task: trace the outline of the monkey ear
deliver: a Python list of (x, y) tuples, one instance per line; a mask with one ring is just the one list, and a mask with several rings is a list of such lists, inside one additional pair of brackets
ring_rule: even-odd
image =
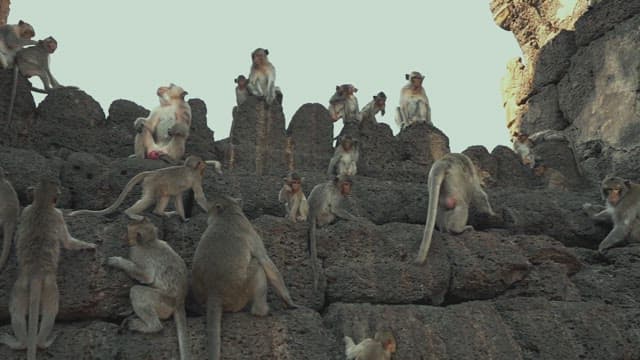
[(183, 91), (181, 94), (182, 101), (183, 100), (184, 100), (186, 95), (188, 95), (188, 92), (187, 91)]
[(631, 183), (631, 181), (629, 180), (624, 180), (624, 183), (627, 188), (630, 187)]
[(238, 79), (236, 77), (234, 80), (234, 83), (238, 83)]
[(265, 55), (269, 55), (269, 50), (268, 49), (264, 49)]
[(23, 20), (19, 20), (18, 26), (19, 25), (23, 25), (24, 23), (24, 21)]
[(340, 90), (340, 86), (338, 85), (336, 85), (336, 91), (339, 91)]
[(358, 89), (354, 87), (353, 90), (354, 93), (358, 91)]
[(410, 79), (410, 75), (409, 74), (405, 74), (405, 79), (408, 80)]

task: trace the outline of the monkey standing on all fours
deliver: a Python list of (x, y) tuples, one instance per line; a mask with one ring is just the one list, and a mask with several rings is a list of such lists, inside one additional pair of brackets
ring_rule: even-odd
[(466, 155), (457, 153), (450, 153), (433, 163), (428, 176), (428, 186), (429, 196), (427, 217), (424, 232), (416, 262), (421, 264), (426, 260), (436, 222), (440, 231), (458, 234), (468, 230), (473, 230), (473, 226), (467, 225), (469, 206), (472, 204), (481, 212), (491, 216), (495, 216), (488, 199), (487, 195), (482, 188), (480, 179), (473, 163)]
[(613, 229), (599, 245), (598, 250), (601, 253), (610, 248), (621, 244), (626, 240), (640, 240), (640, 185), (631, 182), (620, 177), (608, 176), (601, 182), (601, 194), (607, 206), (604, 208), (587, 203), (582, 206), (584, 210), (593, 220), (605, 222), (613, 222)]
[(395, 338), (391, 332), (385, 331), (383, 332), (379, 331), (375, 333), (374, 339), (369, 338), (363, 339), (360, 343), (356, 345), (351, 337), (347, 336), (344, 337), (345, 347), (346, 360), (391, 360), (391, 354), (396, 351), (396, 342)]
[(396, 110), (396, 123), (400, 126), (401, 130), (417, 122), (425, 122), (432, 125), (429, 101), (424, 88), (422, 84), (424, 77), (421, 73), (415, 71), (405, 75), (405, 78), (410, 81), (401, 90), (399, 107)]
[(166, 319), (173, 315), (176, 324), (180, 355), (181, 360), (189, 360), (189, 351), (186, 314), (184, 304), (188, 289), (188, 271), (184, 260), (164, 241), (157, 238), (157, 228), (146, 218), (140, 221), (130, 222), (127, 227), (127, 232), (123, 239), (129, 246), (129, 259), (118, 257), (109, 257), (107, 261), (108, 265), (125, 271), (128, 275), (142, 284), (133, 286), (130, 291), (130, 297), (133, 309), (137, 317), (129, 320), (129, 329), (145, 333), (152, 333), (161, 331), (163, 326), (159, 319)]
[(60, 192), (57, 182), (42, 179), (34, 190), (32, 203), (23, 210), (17, 232), (16, 248), (18, 263), (18, 276), (11, 293), (9, 308), (14, 336), (4, 334), (0, 336), (0, 342), (15, 350), (27, 350), (27, 360), (35, 360), (37, 348), (45, 349), (54, 341), (54, 337), (50, 337), (58, 311), (59, 301), (59, 293), (56, 279), (61, 245), (69, 250), (88, 249), (95, 249), (96, 245), (73, 238), (68, 230), (61, 211), (55, 207)]
[(201, 304), (206, 304), (206, 321), (208, 345), (208, 360), (220, 360), (221, 346), (221, 329), (222, 311), (237, 312), (244, 308), (251, 301), (251, 314), (259, 316), (267, 315), (269, 308), (267, 302), (267, 280), (275, 288), (276, 292), (291, 309), (297, 307), (292, 300), (282, 277), (276, 266), (268, 256), (262, 240), (235, 200), (227, 196), (215, 194), (209, 204), (207, 228), (201, 237), (194, 254), (192, 268), (192, 287), (195, 298)]
[(0, 68), (9, 68), (13, 67), (15, 54), (26, 45), (34, 45), (38, 43), (30, 38), (35, 37), (35, 32), (33, 28), (30, 24), (20, 20), (18, 24), (10, 25), (8, 24), (0, 26)]

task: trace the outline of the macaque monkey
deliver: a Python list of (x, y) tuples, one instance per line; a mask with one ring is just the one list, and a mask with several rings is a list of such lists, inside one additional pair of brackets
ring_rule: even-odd
[(207, 227), (200, 239), (194, 254), (192, 268), (192, 289), (196, 300), (202, 304), (206, 304), (206, 321), (208, 345), (208, 360), (220, 360), (221, 348), (221, 321), (223, 311), (236, 312), (241, 310), (251, 301), (251, 314), (258, 316), (265, 316), (269, 309), (267, 302), (267, 281), (275, 288), (276, 292), (290, 308), (298, 307), (292, 300), (281, 274), (268, 255), (262, 240), (242, 211), (237, 201), (227, 196), (216, 194), (209, 204)]
[(431, 116), (431, 112), (428, 98), (422, 85), (424, 76), (418, 72), (415, 71), (405, 75), (405, 78), (410, 82), (401, 89), (399, 106), (396, 111), (396, 122), (402, 129), (417, 122), (425, 122), (432, 126)]
[(533, 151), (533, 142), (530, 140), (528, 135), (523, 133), (515, 133), (513, 139), (513, 150), (520, 156), (522, 164), (530, 168), (535, 168), (535, 157)]
[(275, 68), (268, 59), (269, 52), (268, 49), (258, 48), (251, 53), (252, 62), (248, 82), (248, 89), (251, 94), (259, 98), (264, 98), (268, 104), (272, 104), (276, 97), (275, 79), (276, 75)]
[[(177, 123), (184, 123), (189, 129), (192, 121), (192, 117), (190, 105), (185, 101), (185, 97), (188, 93), (182, 88), (174, 84), (167, 86), (158, 87), (157, 94), (159, 98), (160, 105), (151, 111), (150, 115), (146, 118), (139, 118), (134, 121), (134, 127), (137, 133), (135, 137), (134, 146), (134, 152), (136, 157), (140, 159), (146, 158), (157, 159), (164, 155), (168, 155), (157, 150), (167, 145), (173, 139), (169, 131)], [(184, 152), (172, 160), (180, 160)]]
[(247, 88), (248, 82), (247, 78), (243, 75), (239, 75), (234, 81), (237, 85), (235, 89), (237, 105), (239, 106), (246, 101), (247, 98), (249, 94)]
[(346, 360), (391, 360), (391, 354), (396, 351), (396, 341), (392, 333), (387, 331), (383, 332), (379, 331), (375, 333), (374, 339), (366, 338), (356, 345), (351, 337), (347, 336), (344, 337), (345, 347)]
[(18, 263), (18, 276), (12, 290), (9, 305), (11, 316), (11, 324), (14, 335), (4, 334), (0, 337), (0, 342), (15, 350), (27, 350), (27, 360), (35, 360), (37, 348), (45, 349), (54, 341), (54, 337), (49, 337), (57, 315), (59, 302), (59, 293), (56, 279), (61, 245), (69, 250), (95, 249), (96, 245), (73, 238), (68, 230), (61, 211), (55, 207), (60, 191), (57, 182), (42, 180), (35, 189), (33, 202), (23, 210), (18, 227), (16, 244)]
[(342, 207), (342, 200), (351, 194), (352, 181), (350, 177), (345, 175), (338, 175), (334, 179), (327, 182), (316, 185), (312, 190), (308, 199), (309, 205), (309, 215), (308, 220), (309, 224), (308, 243), (308, 249), (311, 261), (314, 280), (314, 290), (316, 290), (318, 281), (317, 257), (316, 234), (316, 228), (324, 226), (333, 223), (338, 218), (349, 220), (356, 220), (357, 218)]
[(362, 110), (360, 114), (360, 118), (363, 119), (366, 117), (370, 117), (375, 119), (375, 116), (379, 111), (384, 117), (385, 113), (386, 100), (387, 98), (385, 93), (381, 91), (378, 94), (373, 96), (373, 100), (368, 103)]
[(596, 209), (600, 211), (599, 207), (587, 203), (583, 205), (583, 209), (588, 213), (593, 220), (606, 222), (613, 221), (613, 229), (599, 245), (598, 250), (601, 253), (610, 248), (618, 245), (629, 239), (638, 237), (640, 210), (640, 185), (631, 182), (619, 177), (608, 176), (602, 181), (601, 188), (601, 194), (606, 203), (605, 209), (596, 213)]
[(183, 192), (191, 188), (194, 192), (196, 201), (202, 209), (207, 210), (206, 198), (202, 188), (202, 179), (206, 163), (200, 157), (191, 155), (185, 160), (184, 165), (168, 167), (151, 171), (145, 171), (138, 174), (130, 180), (114, 203), (105, 209), (101, 210), (79, 210), (71, 212), (69, 216), (84, 214), (106, 215), (115, 211), (136, 184), (142, 181), (142, 198), (123, 212), (130, 218), (136, 220), (143, 220), (143, 216), (139, 215), (152, 204), (156, 203), (153, 213), (162, 216), (171, 216), (174, 212), (164, 212), (171, 197), (174, 197), (174, 205), (177, 213), (183, 221), (186, 221), (182, 196)]
[(13, 67), (14, 60), (16, 53), (26, 45), (34, 45), (38, 43), (30, 38), (35, 37), (35, 32), (33, 28), (30, 24), (20, 20), (18, 24), (10, 25), (8, 24), (0, 26), (0, 67), (5, 69)]
[(18, 221), (20, 210), (20, 205), (17, 194), (13, 187), (6, 177), (3, 168), (0, 166), (0, 224), (3, 229), (3, 242), (2, 253), (0, 256), (0, 270), (3, 269), (9, 256), (14, 234)]
[(418, 255), (415, 263), (422, 264), (426, 260), (432, 237), (436, 222), (440, 231), (459, 234), (469, 230), (473, 230), (473, 226), (467, 225), (469, 205), (473, 204), (481, 213), (495, 216), (486, 194), (481, 187), (481, 181), (472, 162), (466, 155), (457, 153), (449, 153), (433, 163), (428, 176), (428, 189), (429, 193), (428, 210), (425, 228)]
[(300, 221), (306, 221), (309, 211), (309, 207), (306, 196), (304, 194), (301, 184), (303, 180), (297, 173), (293, 172), (284, 178), (284, 183), (278, 195), (279, 202), (284, 202), (285, 204), (286, 217), (293, 222)]
[(343, 122), (359, 122), (359, 105), (355, 93), (359, 90), (351, 84), (336, 85), (336, 91), (329, 100), (329, 113), (333, 122), (335, 122), (341, 118), (343, 118)]
[(554, 189), (558, 190), (567, 191), (568, 189), (568, 180), (564, 174), (557, 170), (549, 167), (544, 164), (537, 164), (533, 170), (533, 171), (536, 176), (543, 177), (546, 183), (547, 189)]
[(330, 161), (328, 169), (328, 176), (343, 175), (355, 176), (357, 172), (357, 163), (359, 156), (359, 142), (348, 135), (341, 137), (338, 144), (335, 149), (334, 154)]
[[(157, 154), (158, 157), (172, 164), (177, 164), (183, 156), (185, 152), (186, 140), (189, 135), (189, 128), (185, 123), (177, 122), (169, 129), (168, 133), (171, 137), (168, 143), (162, 145), (158, 144), (152, 145), (150, 154)], [(153, 159), (153, 155), (149, 158)]]
[(107, 258), (108, 265), (125, 271), (129, 276), (141, 284), (133, 286), (130, 291), (130, 297), (133, 309), (137, 317), (129, 320), (128, 325), (130, 330), (146, 333), (152, 333), (161, 331), (163, 326), (160, 320), (168, 319), (172, 314), (176, 324), (180, 355), (181, 360), (189, 359), (189, 352), (186, 315), (184, 303), (188, 290), (188, 270), (184, 261), (165, 241), (158, 239), (156, 226), (145, 217), (143, 220), (129, 223), (127, 227), (127, 232), (123, 238), (129, 247), (129, 260), (118, 256)]

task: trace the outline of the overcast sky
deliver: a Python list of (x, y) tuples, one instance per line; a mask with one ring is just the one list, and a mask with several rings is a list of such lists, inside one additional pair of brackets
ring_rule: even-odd
[[(424, 85), (431, 104), (433, 124), (449, 135), (452, 151), (459, 152), (472, 145), (484, 145), (491, 151), (497, 144), (510, 145), (500, 93), (500, 79), (505, 73), (507, 60), (522, 54), (514, 37), (493, 23), (488, 1), (412, 1), (398, 0), (385, 2), (330, 0), (309, 2), (299, 0), (227, 2), (222, 6), (212, 2), (192, 0), (173, 1), (121, 0), (99, 1), (75, 0), (54, 1), (32, 0), (13, 0), (8, 23), (24, 20), (34, 25), (37, 40), (53, 35), (60, 45), (51, 60), (52, 73), (62, 84), (79, 86), (101, 104), (106, 115), (111, 102), (120, 98), (130, 100), (148, 109), (157, 106), (156, 87), (173, 82), (189, 92), (188, 98), (202, 98), (208, 106), (208, 126), (213, 129), (217, 140), (228, 136), (235, 102), (234, 79), (239, 74), (247, 75), (251, 64), (250, 53), (257, 47), (267, 48), (277, 72), (276, 84), (284, 93), (284, 112), (287, 123), (303, 103), (317, 102), (326, 106), (337, 84), (352, 83), (359, 89), (357, 94), (361, 109), (379, 90), (387, 94), (387, 114), (377, 120), (389, 124), (396, 134), (399, 130), (394, 121), (394, 114), (405, 73), (418, 70), (425, 75)], [(39, 79), (32, 79), (35, 86), (41, 86)]]

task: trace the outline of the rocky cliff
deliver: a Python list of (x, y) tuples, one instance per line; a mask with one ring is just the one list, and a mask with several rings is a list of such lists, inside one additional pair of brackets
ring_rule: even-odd
[[(598, 192), (582, 174), (606, 169), (585, 168), (576, 134), (588, 131), (563, 128), (564, 140), (541, 142), (535, 149), (570, 179), (570, 191), (549, 190), (506, 146), (489, 150), (475, 145), (465, 150), (479, 168), (498, 219), (488, 220), (472, 213), (470, 221), (477, 230), (455, 236), (436, 232), (426, 265), (412, 264), (422, 235), (428, 196), (425, 179), (431, 163), (449, 151), (447, 137), (439, 129), (425, 124), (414, 125), (394, 137), (387, 125), (368, 118), (357, 131), (363, 152), (348, 207), (360, 220), (341, 221), (317, 231), (321, 274), (319, 289), (313, 292), (311, 267), (306, 254), (306, 224), (288, 222), (276, 197), (283, 177), (291, 168), (303, 174), (305, 192), (326, 179), (326, 167), (332, 152), (333, 126), (323, 105), (303, 104), (286, 129), (281, 107), (250, 99), (235, 110), (230, 138), (215, 141), (206, 124), (206, 105), (192, 98), (193, 122), (186, 152), (224, 161), (224, 175), (205, 171), (205, 194), (221, 192), (242, 198), (243, 210), (264, 240), (268, 252), (282, 273), (293, 298), (302, 308), (288, 311), (270, 289), (270, 315), (259, 319), (245, 312), (223, 315), (223, 359), (344, 359), (342, 337), (348, 335), (358, 341), (380, 329), (391, 329), (398, 343), (394, 359), (639, 359), (640, 355), (640, 244), (630, 243), (601, 255), (594, 250), (611, 228), (591, 222), (580, 210), (584, 202), (600, 203)], [(88, 93), (70, 88), (53, 91), (37, 107), (29, 91), (29, 82), (20, 78), (14, 120), (6, 120), (12, 73), (0, 72), (0, 162), (17, 191), (23, 206), (27, 204), (26, 190), (43, 172), (61, 179), (63, 193), (58, 204), (62, 209), (101, 208), (111, 203), (128, 180), (137, 172), (166, 166), (160, 161), (128, 159), (133, 150), (133, 120), (149, 111), (127, 100), (115, 100), (106, 114)], [(177, 359), (177, 341), (172, 320), (157, 334), (132, 333), (119, 325), (131, 312), (128, 293), (134, 283), (121, 271), (105, 266), (108, 256), (127, 256), (127, 247), (119, 240), (126, 228), (127, 218), (121, 212), (105, 217), (89, 216), (66, 218), (74, 237), (99, 244), (97, 251), (63, 252), (59, 271), (60, 309), (54, 330), (58, 339), (38, 358), (57, 359)], [(197, 243), (206, 226), (206, 215), (196, 208), (192, 219), (184, 224), (175, 218), (149, 216), (158, 227), (161, 236), (190, 264)], [(573, 35), (574, 44), (592, 44), (633, 20), (605, 2), (578, 17)], [(0, 276), (0, 333), (10, 331), (8, 305), (10, 290), (17, 273), (14, 253)], [(191, 303), (187, 309), (193, 359), (205, 358), (205, 319)], [(512, 32), (526, 21), (511, 18), (527, 5), (543, 19), (551, 10), (537, 9), (543, 2), (512, 1), (501, 13)], [(603, 145), (597, 161), (621, 161), (615, 151)], [(569, 65), (558, 79), (542, 87), (561, 94), (560, 79), (571, 78)], [(523, 114), (536, 114), (532, 95), (516, 106)], [(25, 354), (0, 346), (1, 359), (25, 359)], [(556, 38), (551, 30), (542, 34), (541, 51)], [(576, 89), (594, 85), (584, 78), (576, 78)], [(610, 4), (632, 10), (628, 3), (610, 0)], [(620, 120), (620, 126), (633, 127), (635, 119)], [(125, 201), (129, 206), (139, 194), (138, 188)], [(518, 126), (538, 124), (523, 117)], [(577, 52), (570, 56), (569, 64), (578, 64)], [(601, 34), (586, 42), (586, 33)], [(566, 47), (559, 44), (556, 52), (565, 53)], [(571, 121), (572, 129), (583, 123)], [(527, 89), (525, 82), (514, 89)]]

